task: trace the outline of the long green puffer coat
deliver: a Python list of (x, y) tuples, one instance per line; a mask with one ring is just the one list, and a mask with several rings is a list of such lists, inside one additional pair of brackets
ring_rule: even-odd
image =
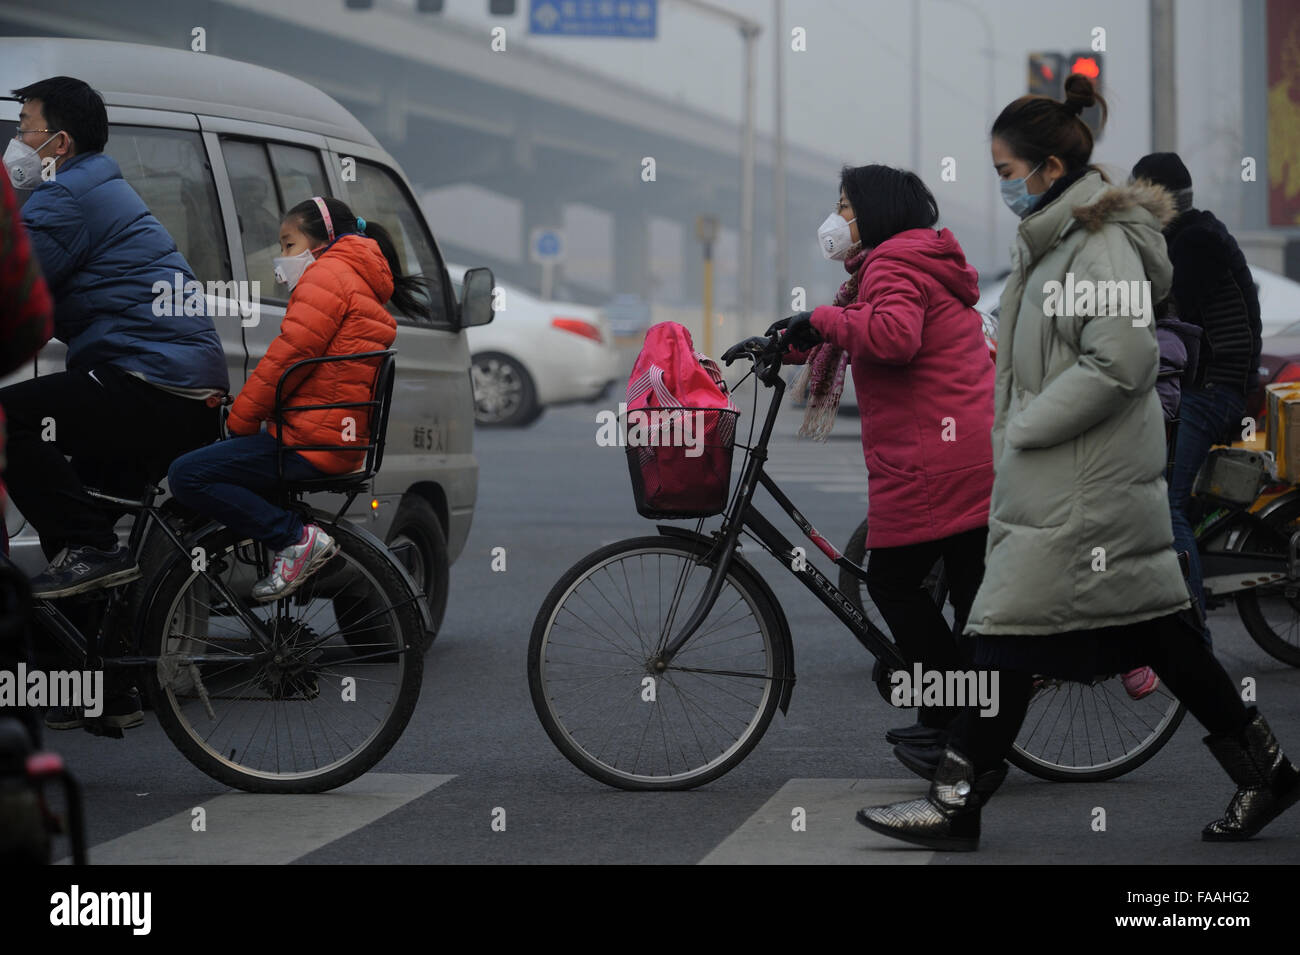
[[(1164, 471), (1166, 450), (1162, 410), (1154, 388), (1159, 362), (1152, 307), (1168, 293), (1173, 275), (1160, 227), (1174, 216), (1172, 197), (1157, 185), (1110, 186), (1091, 170), (1047, 206), (1023, 219), (1014, 244), (1011, 273), (1000, 304), (993, 438), (995, 477), (991, 500), (985, 576), (968, 618), (968, 634), (1049, 634), (1137, 623), (1189, 607), (1189, 597), (1174, 550)], [(1126, 304), (1115, 282), (1131, 293)]]

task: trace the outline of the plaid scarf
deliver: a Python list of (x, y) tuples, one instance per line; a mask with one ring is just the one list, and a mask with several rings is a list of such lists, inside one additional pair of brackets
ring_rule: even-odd
[[(829, 342), (824, 342), (811, 350), (806, 363), (797, 377), (791, 390), (791, 398), (796, 402), (806, 397), (807, 405), (804, 420), (798, 432), (799, 436), (825, 442), (832, 429), (842, 395), (849, 356), (844, 349)], [(871, 250), (858, 245), (852, 249), (843, 264), (850, 277), (841, 285), (832, 303), (838, 307), (845, 307), (856, 302), (862, 266)]]

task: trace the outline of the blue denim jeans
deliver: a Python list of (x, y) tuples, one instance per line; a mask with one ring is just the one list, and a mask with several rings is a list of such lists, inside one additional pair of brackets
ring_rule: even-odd
[[(1191, 508), (1191, 497), (1194, 480), (1212, 445), (1221, 442), (1231, 433), (1239, 436), (1246, 401), (1242, 394), (1211, 383), (1198, 390), (1183, 390), (1181, 400), (1173, 466), (1168, 487), (1175, 550), (1189, 552), (1190, 584), (1203, 613), (1205, 602), (1201, 567), (1194, 537)], [(1207, 625), (1205, 632), (1206, 642), (1211, 641)]]
[[(174, 460), (167, 475), (171, 493), (182, 504), (276, 550), (292, 545), (301, 539), (303, 527), (300, 517), (294, 512), (275, 505), (266, 498), (276, 490), (276, 440), (270, 433), (262, 432), (256, 435), (233, 437), (190, 452)], [(287, 480), (318, 478), (326, 475), (295, 451), (284, 451), (284, 473)]]

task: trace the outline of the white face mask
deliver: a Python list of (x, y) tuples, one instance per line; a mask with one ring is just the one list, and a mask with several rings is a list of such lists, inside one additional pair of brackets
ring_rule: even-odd
[(42, 182), (42, 161), (38, 151), (60, 134), (57, 132), (35, 149), (18, 139), (11, 139), (3, 157), (3, 162), (14, 188), (22, 190), (33, 190)]
[(308, 266), (314, 262), (315, 258), (310, 250), (306, 250), (298, 255), (285, 257), (277, 257), (273, 259), (274, 272), (277, 283), (286, 284), (291, 292)]
[(824, 257), (829, 260), (842, 261), (853, 243), (850, 225), (856, 221), (856, 217), (846, 222), (838, 213), (831, 213), (818, 229), (818, 238), (819, 246)]

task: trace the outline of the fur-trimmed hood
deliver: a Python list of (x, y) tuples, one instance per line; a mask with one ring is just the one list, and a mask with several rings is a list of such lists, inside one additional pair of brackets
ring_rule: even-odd
[(1074, 218), (1088, 231), (1097, 232), (1107, 221), (1120, 217), (1125, 213), (1136, 208), (1146, 209), (1158, 222), (1163, 230), (1177, 215), (1174, 197), (1165, 187), (1147, 180), (1138, 180), (1132, 183), (1120, 186), (1112, 185), (1104, 191), (1091, 203), (1075, 207), (1071, 210)]

